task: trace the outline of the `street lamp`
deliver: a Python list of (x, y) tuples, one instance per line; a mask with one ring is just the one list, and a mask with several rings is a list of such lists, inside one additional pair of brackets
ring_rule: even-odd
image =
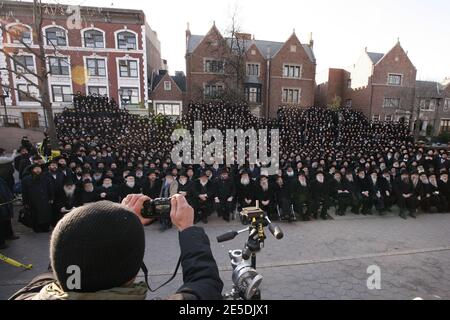
[(0, 95), (2, 102), (2, 103), (4, 107), (4, 125), (7, 126), (8, 124), (7, 108), (6, 103), (6, 98), (9, 98), (9, 88), (3, 87), (2, 94)]

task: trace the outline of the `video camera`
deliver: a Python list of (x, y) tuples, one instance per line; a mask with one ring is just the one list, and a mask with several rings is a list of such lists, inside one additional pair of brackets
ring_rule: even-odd
[(143, 218), (148, 218), (153, 219), (170, 214), (171, 206), (171, 198), (156, 198), (156, 199), (145, 201), (143, 205), (143, 209), (141, 210), (141, 214)]

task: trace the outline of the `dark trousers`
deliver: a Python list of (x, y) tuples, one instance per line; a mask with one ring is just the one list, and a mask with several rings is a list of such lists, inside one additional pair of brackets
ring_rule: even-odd
[(445, 198), (439, 195), (431, 195), (430, 197), (426, 198), (424, 198), (421, 202), (421, 209), (426, 212), (430, 211), (431, 207), (436, 207), (439, 213), (440, 212), (446, 212), (448, 205), (448, 204)]
[(311, 204), (311, 211), (315, 219), (316, 218), (317, 218), (319, 208), (322, 207), (321, 210), (320, 215), (321, 217), (325, 217), (327, 215), (328, 209), (329, 209), (331, 205), (331, 201), (330, 198), (323, 198), (321, 199), (317, 198), (319, 199), (314, 199)]
[(220, 217), (223, 217), (224, 220), (229, 220), (230, 218), (230, 213), (234, 210), (235, 206), (233, 201), (230, 202), (225, 199), (223, 200), (219, 200), (219, 203), (215, 203), (215, 209)]
[(409, 211), (409, 213), (413, 213), (415, 211), (416, 207), (416, 199), (412, 196), (408, 198), (406, 198), (401, 195), (398, 199), (398, 204), (400, 208), (400, 212), (402, 213), (406, 210), (405, 209)]
[(207, 222), (207, 219), (210, 214), (211, 214), (212, 210), (211, 206), (209, 203), (203, 202), (199, 202), (195, 209), (195, 222), (197, 222), (201, 220), (204, 222)]
[(350, 194), (346, 194), (345, 193), (341, 194), (338, 194), (337, 198), (338, 206), (338, 213), (341, 214), (345, 214), (346, 211), (348, 207), (351, 207), (353, 213), (358, 213), (359, 209), (358, 200)]
[(299, 201), (295, 201), (294, 205), (294, 209), (297, 214), (302, 217), (305, 218), (309, 217), (311, 213), (310, 211), (311, 205), (309, 201), (307, 200), (302, 201), (298, 200)]
[(11, 222), (11, 219), (7, 219), (5, 220), (0, 220), (0, 245), (1, 245), (5, 244), (5, 240), (9, 239), (10, 238), (14, 235)]
[(290, 199), (284, 198), (280, 198), (282, 199), (278, 199), (278, 203), (279, 215), (284, 219), (291, 219), (292, 217), (291, 203)]

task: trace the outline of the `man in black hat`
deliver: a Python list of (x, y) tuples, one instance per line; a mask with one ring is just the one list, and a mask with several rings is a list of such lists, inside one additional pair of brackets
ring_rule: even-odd
[(51, 225), (55, 226), (64, 215), (68, 213), (75, 208), (76, 204), (76, 200), (78, 195), (75, 193), (77, 192), (75, 183), (69, 178), (65, 178), (63, 185), (63, 191), (55, 198), (54, 205), (55, 210), (54, 211), (55, 215)]
[(106, 200), (114, 202), (119, 202), (120, 198), (119, 190), (118, 186), (113, 184), (113, 181), (111, 177), (106, 176), (103, 180), (101, 185), (97, 190), (99, 196), (99, 200)]
[(152, 169), (148, 172), (147, 177), (147, 178), (143, 183), (143, 194), (151, 198), (151, 199), (155, 199), (158, 198), (161, 192), (161, 188), (162, 184), (160, 178), (159, 180), (157, 174), (154, 169)]
[(31, 175), (26, 176), (22, 181), (22, 189), (23, 203), (26, 209), (30, 210), (33, 222), (33, 229), (35, 233), (44, 232), (48, 232), (52, 219), (52, 206), (55, 196), (53, 186), (49, 179), (43, 175), (41, 166), (34, 164), (30, 167)]
[(193, 198), (194, 190), (193, 192), (194, 182), (190, 180), (189, 179), (188, 175), (185, 170), (181, 170), (179, 174), (178, 185), (178, 192), (176, 193), (183, 195), (191, 206), (193, 205)]
[(269, 177), (263, 173), (259, 178), (259, 183), (256, 187), (256, 198), (259, 202), (259, 206), (269, 217), (269, 218), (274, 220), (278, 218), (275, 212), (275, 204), (274, 202), (275, 198), (274, 189), (272, 185), (270, 184)]
[(414, 196), (414, 190), (409, 174), (406, 169), (402, 169), (400, 174), (400, 178), (396, 184), (396, 192), (398, 199), (398, 204), (400, 208), (400, 217), (406, 220), (407, 218), (406, 213), (405, 215), (405, 210), (408, 210), (409, 215), (415, 219), (416, 204), (416, 200)]
[(364, 170), (365, 169), (359, 168), (357, 171), (356, 184), (357, 182), (359, 193), (360, 191), (360, 199), (362, 207), (362, 209), (361, 213), (364, 215), (371, 214), (371, 210), (373, 203), (372, 204), (371, 190), (371, 186), (369, 181)]
[(195, 181), (194, 185), (195, 221), (196, 223), (201, 220), (204, 224), (208, 223), (208, 217), (211, 213), (213, 204), (214, 187), (212, 182), (209, 180), (207, 175), (205, 171), (201, 172), (199, 180)]
[(138, 194), (141, 192), (140, 187), (136, 184), (135, 177), (134, 175), (130, 174), (126, 175), (126, 176), (124, 181), (120, 187), (120, 192), (119, 190), (120, 195), (120, 199), (123, 200), (127, 195), (132, 194)]
[(78, 193), (76, 204), (77, 208), (79, 206), (86, 205), (84, 204), (95, 202), (99, 200), (99, 196), (95, 187), (93, 183), (90, 179), (85, 179), (83, 182), (81, 190)]
[(315, 219), (319, 218), (318, 217), (318, 211), (321, 206), (320, 218), (324, 220), (330, 220), (334, 219), (327, 213), (331, 205), (331, 196), (332, 192), (331, 187), (329, 183), (325, 181), (325, 174), (321, 171), (317, 171), (315, 177), (315, 178), (311, 184), (311, 191), (312, 197), (311, 212)]
[(236, 193), (234, 181), (230, 178), (228, 168), (224, 167), (221, 171), (220, 176), (216, 179), (214, 187), (215, 187), (215, 199), (214, 197), (215, 208), (217, 212), (219, 217), (221, 217), (226, 221), (230, 222), (230, 214), (235, 208), (235, 199)]
[(295, 212), (305, 221), (310, 221), (311, 197), (311, 192), (309, 183), (303, 170), (299, 174), (297, 180), (293, 185), (291, 195), (294, 206)]
[[(243, 208), (250, 207), (254, 207), (255, 205), (256, 194), (255, 193), (255, 183), (250, 177), (247, 171), (242, 170), (236, 189), (236, 197), (238, 209), (238, 212), (241, 212)], [(248, 224), (247, 219), (239, 214), (241, 218), (241, 222), (244, 224)]]

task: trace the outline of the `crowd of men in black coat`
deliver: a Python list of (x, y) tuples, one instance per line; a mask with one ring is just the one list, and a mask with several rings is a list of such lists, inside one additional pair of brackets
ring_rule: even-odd
[[(415, 144), (405, 122), (370, 122), (361, 113), (348, 109), (336, 111), (315, 107), (306, 110), (290, 107), (280, 107), (277, 119), (265, 120), (254, 117), (245, 104), (232, 104), (221, 101), (191, 104), (181, 120), (161, 116), (139, 117), (119, 108), (115, 102), (104, 97), (76, 96), (73, 108), (67, 109), (55, 119), (61, 144), (61, 156), (47, 163), (28, 146), (23, 146), (13, 162), (21, 177), (24, 205), (35, 213), (35, 232), (46, 231), (66, 213), (75, 207), (91, 202), (102, 200), (119, 202), (129, 194), (142, 193), (152, 198), (169, 197), (177, 193), (184, 194), (196, 211), (196, 222), (207, 222), (210, 215), (215, 212), (229, 222), (243, 208), (258, 205), (273, 219), (308, 220), (313, 218), (332, 219), (328, 212), (333, 205), (338, 215), (345, 215), (348, 208), (355, 214), (385, 214), (395, 205), (399, 205), (401, 218), (414, 217), (418, 209), (428, 212), (433, 208), (440, 212), (449, 212), (450, 194), (448, 175), (450, 165), (447, 150), (429, 149)], [(221, 129), (276, 128), (280, 130), (280, 160), (278, 174), (270, 176), (261, 164), (239, 165), (201, 164), (189, 166), (179, 163), (172, 163), (169, 155), (173, 144), (169, 137), (174, 129), (182, 127), (192, 129), (196, 120), (203, 121), (203, 129), (212, 128)], [(161, 219), (161, 229), (171, 228), (170, 219)]]

